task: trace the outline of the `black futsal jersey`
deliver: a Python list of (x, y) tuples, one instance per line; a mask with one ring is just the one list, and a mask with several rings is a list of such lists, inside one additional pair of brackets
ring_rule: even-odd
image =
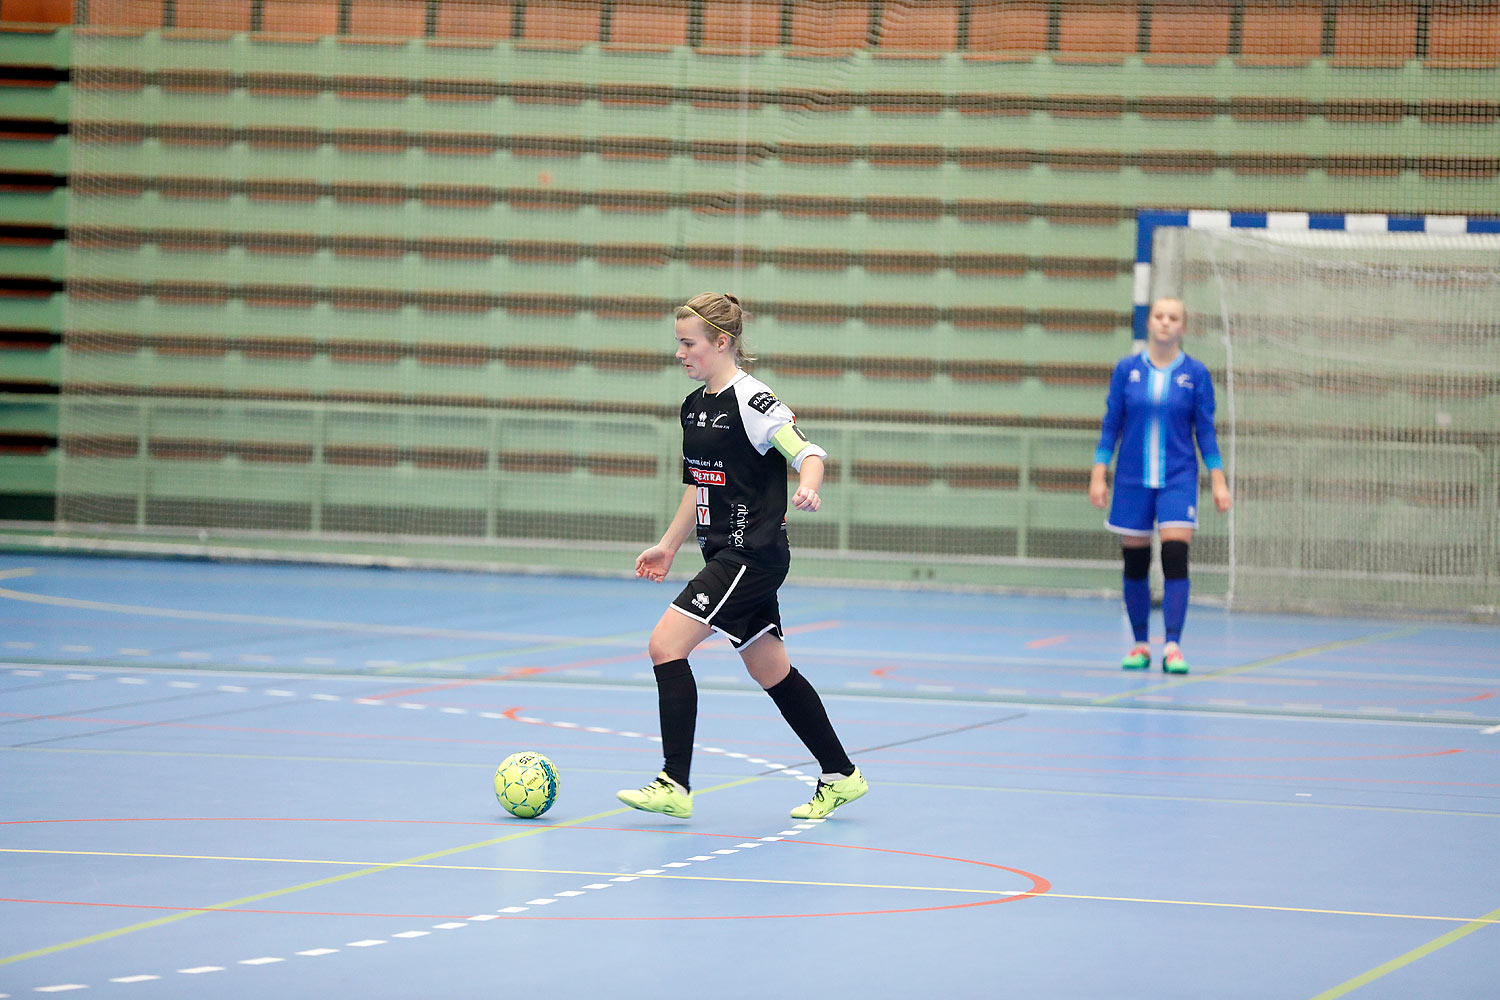
[(756, 568), (784, 569), (790, 564), (785, 522), (787, 503), (787, 460), (772, 443), (773, 435), (795, 420), (792, 411), (764, 384), (741, 370), (720, 393), (710, 395), (704, 386), (687, 397), (681, 409), (683, 432), (683, 482), (696, 488), (697, 538), (706, 560), (721, 554)]

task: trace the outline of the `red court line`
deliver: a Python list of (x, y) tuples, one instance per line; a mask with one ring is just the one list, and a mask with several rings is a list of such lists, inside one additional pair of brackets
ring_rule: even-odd
[[(374, 700), (383, 700), (456, 689), (479, 684), (491, 683), (548, 673), (637, 661), (644, 663), (648, 660), (642, 647), (642, 651), (620, 656), (582, 660), (546, 667), (516, 667), (504, 673), (391, 692), (386, 694), (370, 696)], [(839, 627), (843, 623), (837, 619), (784, 629), (786, 636)], [(729, 647), (728, 640), (710, 639), (699, 646), (699, 650), (712, 650)]]
[(475, 685), (493, 683), (541, 674), (641, 660), (645, 658), (640, 652), (626, 655), (579, 661), (548, 667), (515, 667), (503, 673), (402, 690), (369, 696), (370, 700), (384, 700), (457, 689)]

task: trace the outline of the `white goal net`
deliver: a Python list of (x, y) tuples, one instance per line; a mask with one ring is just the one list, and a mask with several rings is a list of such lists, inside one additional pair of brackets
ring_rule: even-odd
[(1236, 499), (1224, 552), (1229, 568), (1228, 602), (1239, 608), (1494, 613), (1500, 581), (1497, 482), (1500, 472), (1500, 236), (1397, 232), (1172, 229), (1157, 233), (1157, 290), (1179, 287), (1190, 314), (1190, 350), (1219, 374), (1219, 432)]

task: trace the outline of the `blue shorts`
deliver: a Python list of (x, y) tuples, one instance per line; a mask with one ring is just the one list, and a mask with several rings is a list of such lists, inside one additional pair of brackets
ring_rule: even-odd
[(1150, 537), (1154, 527), (1184, 527), (1196, 529), (1197, 493), (1196, 484), (1186, 488), (1153, 488), (1116, 482), (1106, 528), (1114, 533), (1122, 536)]

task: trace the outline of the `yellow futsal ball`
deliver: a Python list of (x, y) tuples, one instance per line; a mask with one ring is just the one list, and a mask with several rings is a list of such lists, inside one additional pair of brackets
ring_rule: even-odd
[(511, 754), (497, 768), (494, 779), (494, 787), (497, 800), (514, 816), (527, 819), (539, 817), (551, 807), (557, 796), (559, 785), (557, 770), (548, 758), (538, 753), (528, 751)]

